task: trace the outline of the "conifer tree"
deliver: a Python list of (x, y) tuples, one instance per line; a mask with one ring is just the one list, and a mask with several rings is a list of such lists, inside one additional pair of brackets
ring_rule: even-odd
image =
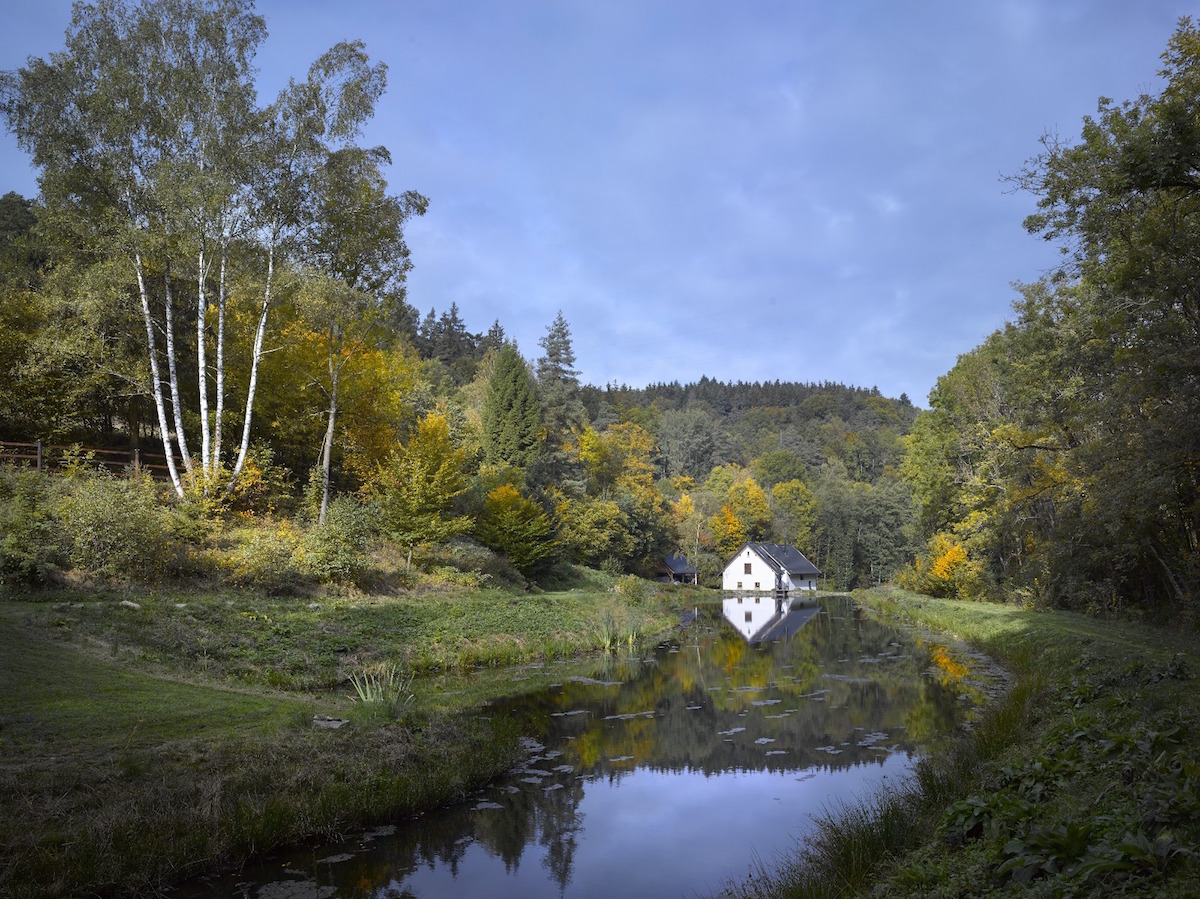
[(492, 374), (487, 386), (482, 416), (484, 459), (491, 465), (509, 465), (524, 470), (536, 459), (540, 444), (539, 433), (541, 422), (537, 398), (532, 378), (525, 362), (514, 345), (505, 342), (497, 355)]
[(578, 456), (578, 438), (587, 424), (587, 414), (580, 397), (580, 389), (568, 324), (560, 310), (539, 344), (546, 353), (538, 359), (537, 378), (544, 437), (544, 450), (538, 465), (536, 481), (542, 486), (554, 485), (569, 493), (582, 494), (584, 487), (583, 471)]

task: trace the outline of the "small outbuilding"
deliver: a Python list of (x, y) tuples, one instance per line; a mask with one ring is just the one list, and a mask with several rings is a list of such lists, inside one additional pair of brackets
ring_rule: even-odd
[(793, 546), (770, 543), (746, 543), (725, 567), (722, 578), (722, 590), (729, 592), (771, 592), (785, 596), (792, 591), (816, 591), (816, 580), (821, 574), (818, 568)]
[(674, 584), (683, 583), (698, 584), (698, 576), (697, 569), (689, 563), (686, 557), (677, 553), (668, 556), (664, 559), (660, 571), (659, 580)]

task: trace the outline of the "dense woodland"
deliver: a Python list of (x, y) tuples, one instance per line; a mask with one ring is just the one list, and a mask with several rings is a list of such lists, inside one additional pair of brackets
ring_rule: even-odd
[[(359, 42), (336, 44), (267, 105), (257, 99), (252, 61), (266, 25), (247, 2), (110, 3), (77, 8), (63, 51), (3, 76), (3, 117), (40, 172), (38, 198), (0, 198), (0, 439), (167, 449), (175, 465), (149, 507), (124, 499), (116, 505), (164, 517), (163, 530), (176, 542), (230, 541), (231, 523), (256, 526), (293, 565), (331, 556), (320, 577), (354, 579), (359, 555), (384, 542), (401, 552), (406, 570), (438, 556), (429, 546), (460, 546), (454, 564), (488, 568), (492, 556), (534, 582), (563, 562), (652, 575), (666, 553), (683, 552), (711, 582), (727, 556), (748, 538), (795, 543), (825, 572), (825, 587), (851, 588), (895, 579), (927, 592), (1055, 604), (1101, 612), (1195, 610), (1200, 576), (1200, 302), (1200, 35), (1185, 19), (1164, 53), (1165, 91), (1120, 104), (1105, 99), (1076, 144), (1052, 139), (1011, 181), (1037, 200), (1027, 229), (1064, 247), (1060, 270), (1020, 289), (1013, 320), (941, 377), (925, 411), (874, 390), (829, 383), (580, 384), (567, 316), (550, 321), (536, 351), (508, 340), (502, 319), (468, 325), (452, 297), (409, 297), (404, 226), (438, 200), (388, 185), (388, 150), (358, 143), (387, 79)], [(69, 567), (107, 568), (78, 547), (70, 488), (35, 488), (11, 470), (0, 485), (0, 576), (6, 583), (42, 581)]]

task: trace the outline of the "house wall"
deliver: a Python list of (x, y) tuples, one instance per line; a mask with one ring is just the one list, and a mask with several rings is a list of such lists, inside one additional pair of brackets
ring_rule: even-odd
[(798, 575), (794, 577), (786, 572), (783, 576), (783, 583), (786, 589), (790, 591), (816, 591), (816, 582), (815, 577)]
[[(725, 567), (722, 578), (722, 590), (727, 591), (773, 591), (775, 586), (775, 573), (766, 560), (749, 548), (745, 548)], [(750, 573), (745, 572), (746, 563), (752, 567)]]

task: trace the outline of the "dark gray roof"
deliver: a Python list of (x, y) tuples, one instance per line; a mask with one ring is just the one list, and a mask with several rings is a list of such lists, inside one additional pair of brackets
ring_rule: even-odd
[(693, 575), (697, 573), (695, 568), (689, 564), (685, 556), (678, 554), (671, 554), (664, 559), (665, 566), (673, 573), (677, 575)]
[(761, 555), (778, 574), (785, 571), (791, 575), (810, 576), (821, 575), (820, 570), (793, 546), (771, 543), (748, 543), (747, 546)]

